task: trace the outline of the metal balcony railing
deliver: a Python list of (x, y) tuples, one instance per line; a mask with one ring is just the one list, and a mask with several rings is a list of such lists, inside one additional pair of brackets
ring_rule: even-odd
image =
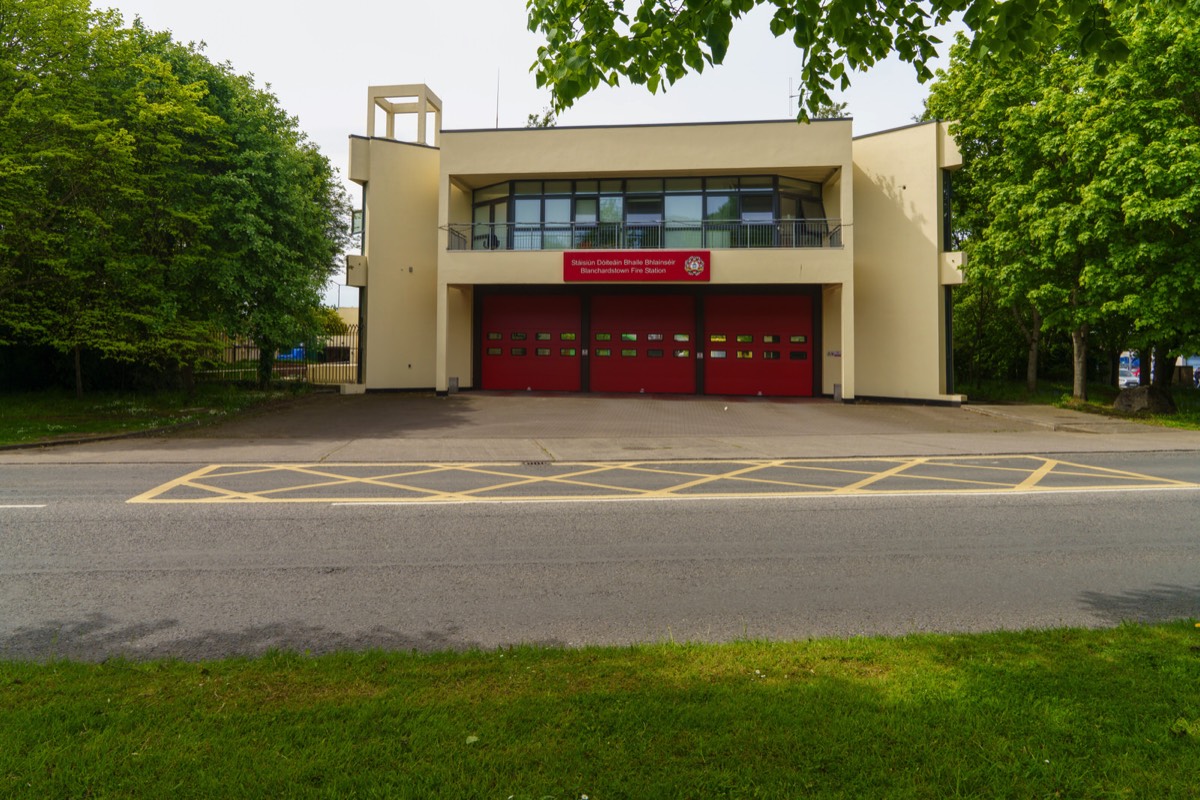
[(696, 223), (661, 222), (645, 223), (475, 223), (451, 224), (447, 226), (449, 250), (493, 250), (548, 251), (604, 249), (706, 249), (749, 248), (840, 248), (842, 244), (840, 219), (784, 219), (756, 221), (711, 221)]

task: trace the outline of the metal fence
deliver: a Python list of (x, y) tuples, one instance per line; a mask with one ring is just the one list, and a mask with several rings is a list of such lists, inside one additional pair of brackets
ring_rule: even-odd
[[(358, 380), (359, 334), (358, 325), (350, 325), (344, 334), (330, 335), (309, 343), (299, 343), (293, 348), (277, 352), (273, 360), (273, 380), (303, 381), (315, 384), (331, 384), (354, 383)], [(257, 380), (260, 350), (252, 341), (222, 335), (219, 339), (219, 351), (207, 367), (196, 372), (197, 379), (216, 381), (239, 381), (252, 382)]]
[(811, 248), (840, 248), (842, 244), (840, 219), (780, 219), (774, 220), (705, 221), (691, 223), (662, 221), (646, 223), (621, 222), (561, 223), (466, 223), (448, 225), (448, 250), (499, 250), (550, 251), (574, 249)]

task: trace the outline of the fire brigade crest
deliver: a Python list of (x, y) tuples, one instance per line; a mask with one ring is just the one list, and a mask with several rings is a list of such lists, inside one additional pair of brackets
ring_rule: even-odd
[(705, 264), (703, 259), (699, 256), (694, 255), (687, 258), (683, 263), (684, 270), (688, 276), (694, 277), (698, 277), (704, 272)]

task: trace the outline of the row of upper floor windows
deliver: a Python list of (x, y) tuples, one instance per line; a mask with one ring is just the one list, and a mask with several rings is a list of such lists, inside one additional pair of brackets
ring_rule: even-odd
[(475, 190), (474, 203), (479, 204), (523, 196), (606, 196), (720, 193), (781, 193), (818, 200), (822, 197), (821, 183), (780, 176), (766, 175), (744, 176), (569, 180), (526, 180), (502, 182)]
[(819, 183), (778, 176), (724, 176), (718, 177), (582, 180), (511, 181), (475, 190), (472, 221), (478, 225), (554, 225), (602, 223), (650, 224), (661, 222), (697, 223), (707, 221), (821, 220), (826, 217)]

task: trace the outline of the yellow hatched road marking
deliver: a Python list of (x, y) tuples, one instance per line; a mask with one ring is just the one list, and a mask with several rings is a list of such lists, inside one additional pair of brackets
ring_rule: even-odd
[(896, 476), (914, 466), (928, 462), (928, 458), (919, 458), (905, 461), (887, 470), (877, 473), (857, 482), (835, 490), (839, 494), (858, 492), (867, 487), (890, 477)]
[[(641, 498), (817, 496), (890, 493), (917, 494), (935, 491), (1044, 492), (1086, 489), (1198, 488), (1197, 484), (1132, 472), (1036, 456), (969, 456), (796, 459), (597, 462), (485, 463), (230, 464), (205, 466), (129, 499), (128, 503), (200, 504), (207, 503), (456, 502), (552, 501)], [(761, 473), (779, 469), (793, 470), (808, 477), (823, 475), (858, 478), (845, 486), (783, 479), (777, 472)], [(436, 485), (442, 478), (469, 475), (485, 483), (455, 490)], [(675, 478), (666, 486), (639, 487), (616, 475)], [(257, 476), (283, 477), (260, 489), (244, 489), (244, 482)], [(929, 484), (929, 488), (887, 488), (892, 477)], [(729, 480), (747, 488), (735, 491), (704, 491), (704, 487)], [(521, 493), (539, 486), (555, 486), (566, 493)], [(1048, 476), (1071, 479), (1071, 485), (1045, 485)], [(543, 467), (558, 470), (550, 474), (531, 474), (520, 468)], [(992, 479), (970, 476), (986, 470)], [(1006, 472), (1014, 477), (1010, 483), (999, 477)], [(233, 488), (227, 482), (236, 479), (243, 488)], [(338, 486), (347, 490), (338, 496)]]

